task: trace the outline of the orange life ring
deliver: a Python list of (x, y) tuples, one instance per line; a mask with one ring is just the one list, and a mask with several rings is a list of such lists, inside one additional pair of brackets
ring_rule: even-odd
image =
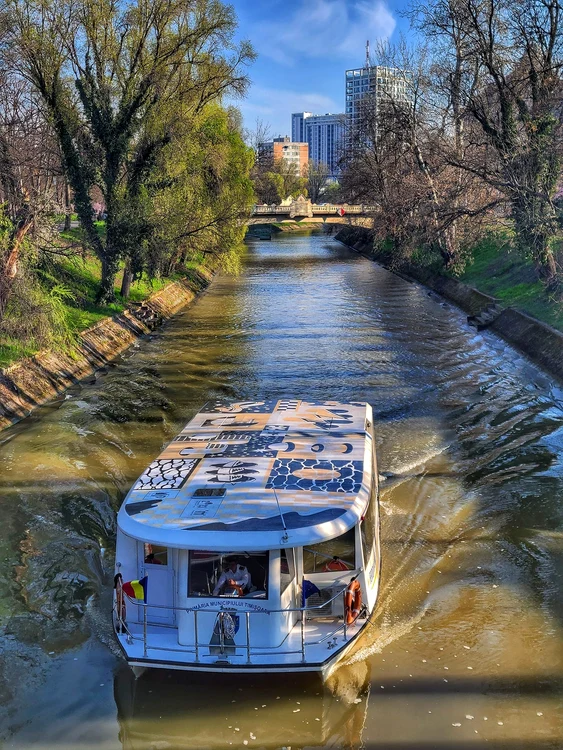
[(323, 569), (323, 572), (346, 571), (350, 570), (350, 568), (344, 561), (337, 557), (334, 557), (333, 559), (326, 563)]
[(345, 611), (344, 615), (346, 620), (346, 624), (350, 625), (354, 623), (358, 617), (360, 613), (362, 602), (362, 597), (360, 584), (357, 579), (353, 579), (346, 590), (344, 599)]

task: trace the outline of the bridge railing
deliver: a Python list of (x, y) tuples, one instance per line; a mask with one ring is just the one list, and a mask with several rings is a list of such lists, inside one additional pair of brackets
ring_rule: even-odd
[[(351, 214), (364, 214), (369, 213), (375, 210), (374, 206), (358, 205), (338, 205), (334, 204), (318, 205), (311, 205), (313, 215), (325, 214), (330, 215), (337, 214), (342, 208), (344, 211), (344, 215)], [(255, 205), (252, 211), (252, 215), (271, 215), (280, 214), (289, 215), (295, 209), (290, 205), (285, 206), (263, 205)]]

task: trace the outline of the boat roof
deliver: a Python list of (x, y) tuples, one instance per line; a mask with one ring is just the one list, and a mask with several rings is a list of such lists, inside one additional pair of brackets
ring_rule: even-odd
[(208, 402), (141, 475), (128, 494), (119, 513), (118, 524), (123, 532), (138, 539), (171, 547), (228, 551), (273, 549), (313, 543), (338, 536), (356, 524), (367, 506), (371, 481), (371, 407), (363, 402), (311, 401), (284, 398), (230, 403), (220, 400)]

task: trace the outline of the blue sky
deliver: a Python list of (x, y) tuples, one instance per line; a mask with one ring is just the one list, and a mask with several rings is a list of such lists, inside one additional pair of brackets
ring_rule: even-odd
[(365, 59), (365, 43), (369, 38), (373, 49), (378, 39), (387, 38), (394, 39), (408, 28), (408, 23), (398, 15), (406, 5), (406, 0), (270, 0), (230, 0), (236, 11), (239, 22), (239, 37), (249, 39), (258, 53), (258, 58), (249, 71), (253, 84), (246, 99), (235, 103), (242, 111), (246, 127), (253, 130), (257, 117), (271, 125), (271, 135), (290, 134), (291, 112), (310, 111), (316, 114), (344, 112), (344, 73), (347, 68), (360, 67)]

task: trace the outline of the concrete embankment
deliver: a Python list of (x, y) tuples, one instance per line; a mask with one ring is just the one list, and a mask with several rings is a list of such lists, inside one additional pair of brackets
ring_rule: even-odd
[(370, 230), (360, 227), (344, 225), (335, 236), (337, 240), (404, 277), (421, 283), (455, 304), (472, 317), (480, 316), (493, 307), (498, 308), (498, 313), (486, 326), (492, 330), (548, 372), (563, 382), (563, 333), (540, 321), (513, 308), (500, 308), (497, 299), (459, 281), (407, 263), (398, 269), (389, 267), (384, 258), (376, 256), (373, 249), (373, 236)]
[(173, 282), (141, 303), (118, 315), (103, 320), (81, 333), (75, 345), (70, 352), (64, 353), (46, 350), (0, 371), (0, 430), (28, 415), (32, 409), (46, 402), (105, 365), (126, 349), (139, 337), (150, 332), (155, 326), (174, 315), (191, 302), (211, 281), (212, 273), (205, 269), (201, 269), (193, 278)]

